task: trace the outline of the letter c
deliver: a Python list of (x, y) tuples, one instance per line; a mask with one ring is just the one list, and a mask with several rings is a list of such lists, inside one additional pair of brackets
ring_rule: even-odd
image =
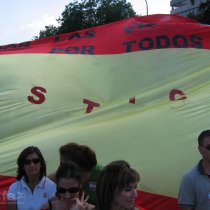
[[(178, 89), (172, 89), (170, 92), (169, 97), (170, 101), (183, 100), (185, 100), (187, 98), (186, 94), (182, 91)], [(180, 95), (181, 97), (176, 99), (176, 95)]]

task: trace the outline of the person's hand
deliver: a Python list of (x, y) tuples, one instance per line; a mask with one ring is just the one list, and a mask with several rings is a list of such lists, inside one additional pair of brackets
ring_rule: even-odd
[(79, 199), (80, 198), (75, 198), (74, 201), (74, 205), (69, 209), (72, 210), (88, 210), (88, 207), (89, 203), (88, 205), (87, 201), (89, 197), (88, 195), (85, 199), (84, 194), (84, 193), (83, 191), (81, 198)]

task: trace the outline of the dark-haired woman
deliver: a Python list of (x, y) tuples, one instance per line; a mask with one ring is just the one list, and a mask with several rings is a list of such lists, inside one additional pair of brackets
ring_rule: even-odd
[(96, 192), (97, 210), (132, 210), (136, 209), (143, 210), (143, 208), (134, 207), (135, 200), (137, 197), (137, 190), (136, 192), (137, 184), (140, 180), (140, 176), (138, 172), (130, 167), (130, 165), (126, 161), (120, 160), (112, 162), (106, 166), (104, 168), (99, 176), (97, 181)]
[(82, 172), (80, 168), (74, 163), (70, 161), (66, 162), (62, 162), (59, 167), (55, 175), (55, 179), (57, 186), (56, 198), (48, 201), (46, 204), (42, 205), (41, 210), (91, 210), (95, 208), (95, 206), (88, 203), (87, 202), (88, 196), (85, 200), (84, 191), (81, 195), (81, 186), (82, 188), (81, 176)]
[(31, 146), (24, 149), (20, 154), (17, 160), (18, 169), (17, 170), (17, 181), (10, 186), (7, 195), (7, 210), (39, 210), (42, 204), (46, 202), (55, 195), (56, 189), (56, 185), (50, 180), (46, 177), (46, 166), (45, 161), (41, 152), (38, 147)]

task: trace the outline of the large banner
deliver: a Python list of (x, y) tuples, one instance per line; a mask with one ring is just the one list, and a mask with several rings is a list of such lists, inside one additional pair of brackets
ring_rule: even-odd
[(21, 150), (30, 145), (38, 146), (43, 153), (46, 160), (48, 173), (56, 170), (59, 163), (58, 147), (69, 142), (75, 142), (88, 145), (96, 151), (98, 162), (104, 165), (114, 160), (125, 159), (140, 172), (139, 197), (137, 201), (141, 206), (151, 210), (177, 210), (177, 193), (182, 175), (200, 159), (197, 149), (197, 136), (203, 129), (209, 129), (210, 101), (210, 27), (183, 17), (168, 15), (149, 15), (151, 16), (135, 17), (105, 25), (80, 31), (22, 43), (0, 46), (0, 158), (1, 162), (0, 173), (4, 178), (0, 179), (1, 200), (5, 191), (5, 177), (16, 177), (16, 160)]

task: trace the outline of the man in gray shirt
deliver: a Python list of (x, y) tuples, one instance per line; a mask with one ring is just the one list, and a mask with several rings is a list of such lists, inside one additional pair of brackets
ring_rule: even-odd
[(180, 187), (178, 197), (179, 208), (182, 210), (210, 210), (210, 130), (204, 130), (198, 137), (198, 149), (202, 157), (202, 158), (196, 166), (195, 166), (183, 176)]

